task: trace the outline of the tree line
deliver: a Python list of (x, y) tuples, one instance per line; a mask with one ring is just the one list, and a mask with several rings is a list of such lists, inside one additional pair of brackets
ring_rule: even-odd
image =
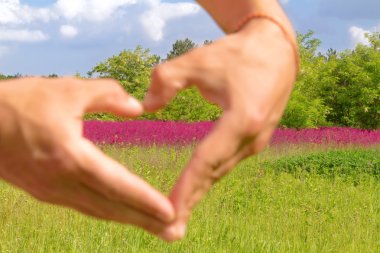
[[(369, 129), (380, 129), (380, 33), (367, 34), (369, 45), (358, 44), (354, 49), (339, 51), (331, 49), (324, 53), (319, 52), (319, 48), (322, 42), (311, 31), (305, 34), (297, 34), (300, 51), (301, 63), (300, 72), (287, 108), (281, 122), (281, 127), (296, 128), (311, 128), (325, 126), (342, 126)], [(99, 63), (90, 70), (85, 78), (113, 78), (119, 81), (128, 93), (142, 100), (149, 86), (151, 71), (157, 64), (177, 57), (197, 47), (211, 44), (213, 41), (206, 41), (200, 46), (188, 38), (183, 40), (177, 40), (170, 51), (164, 59), (139, 46), (132, 50), (125, 50)], [(220, 108), (204, 100), (195, 88), (191, 88), (179, 93), (177, 97), (164, 109), (154, 114), (144, 114), (141, 119), (162, 120), (195, 121), (217, 120), (222, 112)], [(104, 113), (86, 115), (86, 119), (113, 120), (121, 120), (118, 117)], [(21, 77), (23, 75), (5, 76), (0, 74), (0, 79), (15, 78)], [(58, 77), (55, 73), (47, 77), (53, 78)]]

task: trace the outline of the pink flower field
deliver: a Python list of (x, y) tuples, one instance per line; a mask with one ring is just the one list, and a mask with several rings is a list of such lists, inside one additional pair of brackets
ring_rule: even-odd
[[(84, 136), (90, 140), (98, 144), (117, 144), (150, 145), (154, 144), (159, 145), (186, 145), (201, 141), (212, 129), (215, 123), (211, 122), (192, 123), (178, 122), (144, 121), (111, 122), (97, 121), (86, 121), (84, 125)], [(380, 130), (365, 130), (350, 128), (343, 128), (335, 127), (331, 128), (325, 127), (326, 128), (294, 130), (296, 129), (277, 129), (272, 139), (272, 144), (299, 144), (304, 143), (323, 144), (352, 145), (361, 145), (366, 146), (380, 144)]]

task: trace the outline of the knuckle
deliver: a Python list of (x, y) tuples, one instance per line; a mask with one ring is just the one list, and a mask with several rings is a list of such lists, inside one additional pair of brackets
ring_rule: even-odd
[(165, 83), (165, 80), (169, 80), (168, 79), (170, 76), (170, 72), (165, 64), (163, 64), (154, 68), (154, 69), (152, 72), (152, 80), (155, 82), (161, 83)]
[(117, 81), (113, 79), (106, 79), (107, 83), (106, 81), (107, 84), (106, 84), (110, 90), (110, 91), (114, 91), (115, 93), (119, 93), (124, 91), (124, 90), (118, 81)]
[(183, 86), (182, 83), (177, 80), (176, 79), (174, 73), (175, 70), (173, 68), (169, 63), (165, 63), (165, 64), (160, 65), (155, 68), (152, 73), (152, 82), (161, 86), (172, 89), (176, 91), (177, 91), (181, 90)]
[(202, 188), (206, 189), (219, 180), (222, 176), (224, 174), (221, 167), (222, 167), (222, 162), (218, 161), (205, 160), (204, 155), (204, 153), (200, 151), (196, 151), (193, 156), (191, 163), (191, 174), (192, 172), (194, 178), (200, 179), (200, 182), (202, 182)]
[(263, 111), (259, 110), (255, 110), (248, 112), (244, 118), (241, 124), (243, 131), (244, 134), (248, 136), (254, 136), (258, 134), (264, 127), (266, 118), (266, 114)]

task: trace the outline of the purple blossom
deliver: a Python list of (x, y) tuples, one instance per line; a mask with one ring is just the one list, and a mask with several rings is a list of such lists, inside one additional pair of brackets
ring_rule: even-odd
[[(87, 121), (84, 125), (84, 136), (97, 144), (125, 144), (148, 145), (156, 144), (161, 145), (167, 144), (171, 145), (176, 144), (184, 145), (198, 142), (204, 138), (211, 130), (214, 124), (213, 122), (188, 123), (182, 122), (144, 121), (111, 122), (97, 121)], [(352, 128), (326, 127), (316, 129), (304, 129), (300, 130), (290, 129), (277, 129), (274, 134), (271, 143), (274, 144), (299, 144), (304, 143), (350, 145), (348, 144), (371, 145), (380, 143), (380, 130), (374, 130), (372, 131)]]
[(86, 121), (84, 127), (84, 136), (94, 142), (100, 144), (137, 144), (148, 145), (155, 144), (159, 145), (166, 144), (189, 144), (200, 141), (202, 139), (209, 133), (213, 125), (212, 122), (191, 123), (179, 122), (147, 121), (108, 122), (96, 121)]

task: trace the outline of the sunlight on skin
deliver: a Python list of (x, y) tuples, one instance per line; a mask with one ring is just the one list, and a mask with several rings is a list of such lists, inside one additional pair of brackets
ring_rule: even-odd
[[(243, 18), (257, 12), (274, 17), (283, 23), (283, 27), (271, 21), (266, 19), (254, 19), (247, 23), (243, 29), (211, 44), (204, 47), (193, 50), (187, 54), (158, 66), (153, 73), (151, 86), (143, 104), (147, 111), (154, 112), (168, 104), (173, 97), (181, 90), (195, 85), (207, 100), (218, 105), (224, 110), (224, 114), (208, 137), (197, 147), (191, 159), (181, 175), (170, 196), (177, 214), (177, 220), (173, 225), (179, 232), (177, 240), (184, 237), (187, 223), (192, 209), (208, 191), (214, 183), (232, 170), (235, 165), (248, 156), (256, 154), (266, 147), (283, 113), (296, 78), (298, 59), (295, 59), (294, 47), (296, 39), (291, 25), (281, 7), (277, 1), (246, 1), (237, 3), (233, 0), (226, 0), (216, 6), (213, 1), (198, 1), (212, 16), (227, 34), (234, 31)], [(283, 28), (293, 37), (287, 38), (284, 34)]]
[(142, 114), (143, 108), (136, 100), (128, 95), (117, 82), (109, 80), (84, 80), (68, 78), (51, 80), (40, 78), (26, 78), (0, 82), (0, 117), (3, 123), (0, 128), (0, 177), (5, 180), (25, 190), (41, 201), (70, 207), (86, 214), (100, 218), (139, 226), (154, 234), (158, 235), (165, 240), (170, 240), (173, 233), (168, 229), (167, 224), (174, 219), (174, 211), (171, 204), (166, 197), (154, 189), (144, 181), (104, 154), (94, 145), (82, 137), (82, 117), (85, 112), (107, 111), (126, 117), (134, 117)]
[(262, 150), (268, 143), (283, 113), (294, 83), (297, 69), (294, 48), (295, 38), (291, 25), (277, 0), (254, 0), (237, 3), (233, 0), (225, 0), (216, 6), (211, 0), (200, 0), (200, 4), (206, 9), (226, 33), (235, 32), (243, 17), (256, 12), (274, 17), (281, 25), (267, 19), (259, 18), (250, 21), (239, 31), (203, 48), (198, 48), (183, 56), (158, 66), (153, 73), (151, 86), (144, 103), (145, 110), (151, 112), (163, 107), (181, 90), (195, 84), (205, 98), (223, 108), (224, 114), (212, 132), (197, 148), (174, 188), (169, 200), (141, 179), (126, 170), (123, 166), (106, 156), (94, 145), (82, 137), (83, 114), (87, 112), (109, 112), (126, 117), (136, 117), (143, 113), (143, 107), (127, 94), (115, 81), (99, 80), (25, 78), (0, 83), (0, 115), (3, 122), (0, 127), (0, 177), (25, 190), (40, 200), (73, 208), (79, 211), (99, 218), (131, 224), (141, 227), (165, 240), (171, 241), (183, 238), (191, 210), (216, 181), (229, 172), (241, 160)]

